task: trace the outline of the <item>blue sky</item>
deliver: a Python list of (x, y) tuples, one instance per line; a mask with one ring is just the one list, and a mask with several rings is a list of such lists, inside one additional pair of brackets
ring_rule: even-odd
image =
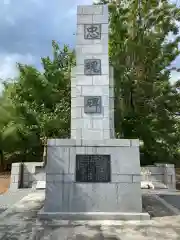
[(74, 45), (75, 37), (73, 34), (76, 28), (76, 13), (77, 5), (84, 4), (92, 4), (93, 0), (0, 0), (0, 78), (4, 79), (15, 76), (16, 72), (16, 68), (15, 63), (18, 62), (33, 64), (39, 67), (40, 65), (40, 57), (51, 54), (51, 44), (52, 40), (56, 40), (61, 44), (67, 43), (65, 44)]
[[(40, 67), (40, 57), (51, 54), (51, 44), (52, 40), (56, 40), (61, 44), (65, 44), (74, 45), (75, 37), (73, 34), (75, 32), (76, 24), (76, 9), (78, 4), (92, 4), (93, 0), (0, 0), (0, 79), (13, 78), (16, 74), (16, 62), (18, 62), (36, 65), (38, 67)], [(172, 73), (172, 79), (176, 80), (176, 79), (180, 78), (180, 73)], [(175, 64), (176, 66), (180, 61), (177, 60)]]

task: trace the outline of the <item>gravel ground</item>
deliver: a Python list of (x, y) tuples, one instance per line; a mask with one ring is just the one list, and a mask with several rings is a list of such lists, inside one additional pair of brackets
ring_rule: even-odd
[[(43, 205), (44, 199), (44, 191), (40, 191), (36, 192), (31, 192), (20, 201), (6, 211), (0, 214), (0, 239), (3, 240), (49, 240), (121, 240), (153, 240), (158, 239), (169, 240), (180, 239), (180, 216), (159, 217), (146, 221), (129, 221), (125, 222), (121, 221), (80, 221), (76, 222), (60, 221), (39, 221), (36, 217), (37, 213)], [(158, 212), (157, 205), (153, 205), (156, 207), (156, 212)]]

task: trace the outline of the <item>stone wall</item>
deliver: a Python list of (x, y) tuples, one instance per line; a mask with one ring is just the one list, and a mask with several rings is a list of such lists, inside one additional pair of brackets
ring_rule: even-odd
[(150, 166), (141, 167), (141, 181), (149, 181), (153, 183), (156, 189), (157, 188), (163, 188), (163, 184), (168, 188), (172, 189), (176, 189), (176, 183), (175, 172), (175, 168), (173, 164), (160, 164), (156, 163), (155, 165), (148, 165)]
[[(146, 167), (141, 167), (141, 181), (148, 181), (152, 182), (155, 186), (162, 186), (163, 183), (166, 186), (171, 189), (176, 189), (175, 169), (173, 164), (154, 164), (156, 165), (144, 166)], [(43, 163), (39, 162), (35, 162), (31, 163), (32, 162), (28, 163), (24, 164), (23, 182), (23, 186), (27, 188), (31, 188), (31, 187), (35, 186), (38, 181), (45, 181), (46, 177), (45, 174), (45, 170), (43, 167)], [(21, 168), (20, 163), (13, 163), (12, 165), (11, 176), (11, 180), (10, 189), (14, 189), (15, 190), (19, 188), (20, 186)], [(129, 175), (124, 175), (124, 179), (130, 179)]]
[(21, 167), (21, 163), (14, 163), (12, 164), (11, 173), (11, 181), (10, 188), (11, 190), (15, 190), (19, 188), (31, 188), (34, 186), (35, 186), (38, 181), (45, 181), (45, 171), (43, 165), (45, 163), (41, 162), (25, 162), (27, 163), (23, 163), (23, 168)]

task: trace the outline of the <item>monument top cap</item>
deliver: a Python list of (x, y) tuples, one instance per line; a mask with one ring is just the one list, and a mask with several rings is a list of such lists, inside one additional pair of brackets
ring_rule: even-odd
[(108, 5), (78, 5), (77, 8), (77, 14), (80, 15), (108, 15)]

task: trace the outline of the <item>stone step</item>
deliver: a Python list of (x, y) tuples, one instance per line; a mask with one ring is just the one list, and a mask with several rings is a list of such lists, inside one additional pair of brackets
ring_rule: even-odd
[(38, 218), (44, 220), (56, 219), (63, 220), (69, 220), (73, 221), (84, 220), (120, 220), (124, 221), (133, 220), (150, 220), (150, 217), (148, 213), (124, 212), (45, 212), (43, 207), (38, 213)]

